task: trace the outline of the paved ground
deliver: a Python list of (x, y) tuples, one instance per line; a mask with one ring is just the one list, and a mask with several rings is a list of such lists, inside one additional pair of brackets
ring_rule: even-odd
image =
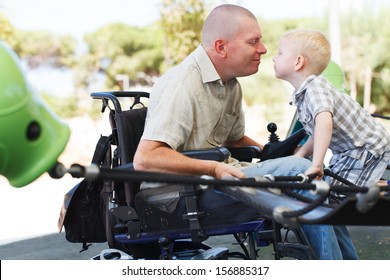
[(79, 260), (89, 259), (98, 254), (107, 247), (105, 243), (92, 244), (86, 252), (79, 253), (82, 244), (70, 243), (66, 241), (64, 233), (52, 234), (7, 244), (0, 247), (0, 259), (5, 260)]
[[(7, 244), (0, 247), (0, 260), (87, 260), (99, 254), (102, 250), (107, 248), (105, 243), (94, 244), (86, 251), (80, 253), (81, 245), (67, 242), (63, 233), (57, 233), (20, 241)], [(390, 227), (350, 227), (349, 230), (354, 241), (360, 257), (363, 260), (390, 260)], [(229, 237), (211, 238), (208, 243), (213, 246), (219, 246), (231, 248), (235, 248), (233, 239)], [(261, 259), (273, 259), (271, 246), (261, 249)]]

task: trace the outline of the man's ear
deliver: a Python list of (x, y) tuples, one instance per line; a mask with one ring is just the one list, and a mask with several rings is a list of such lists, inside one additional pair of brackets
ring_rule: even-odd
[(214, 43), (215, 50), (217, 54), (223, 57), (227, 56), (226, 55), (226, 41), (222, 39), (217, 39)]
[(301, 55), (298, 55), (295, 61), (294, 66), (294, 70), (297, 71), (301, 70), (305, 63), (305, 57)]

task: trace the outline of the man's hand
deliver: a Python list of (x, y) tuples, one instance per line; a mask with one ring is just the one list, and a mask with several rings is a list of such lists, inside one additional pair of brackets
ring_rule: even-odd
[(224, 177), (247, 178), (246, 177), (246, 175), (239, 169), (235, 167), (221, 162), (217, 162), (217, 163), (214, 170), (214, 177), (221, 179)]

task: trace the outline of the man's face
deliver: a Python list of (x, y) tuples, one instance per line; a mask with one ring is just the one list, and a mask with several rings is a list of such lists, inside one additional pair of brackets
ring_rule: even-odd
[(267, 51), (262, 41), (262, 34), (259, 26), (256, 20), (249, 18), (244, 18), (240, 27), (239, 26), (237, 34), (227, 42), (227, 58), (226, 63), (230, 70), (232, 77), (242, 77), (251, 75), (257, 73), (261, 60), (261, 55), (265, 54)]

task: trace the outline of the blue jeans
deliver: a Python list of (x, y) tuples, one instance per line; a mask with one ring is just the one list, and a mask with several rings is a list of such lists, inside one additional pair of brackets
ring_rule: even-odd
[[(356, 251), (348, 232), (347, 228), (343, 226), (317, 225), (315, 224), (302, 225), (302, 229), (311, 245), (315, 251), (319, 259), (326, 260), (358, 259)], [(306, 159), (292, 156), (269, 160), (251, 165), (242, 169), (242, 170), (248, 177), (261, 176), (268, 174), (271, 174), (275, 176), (295, 176), (298, 174), (303, 173), (311, 166), (311, 162)], [(309, 192), (301, 193), (307, 196), (310, 196)]]

